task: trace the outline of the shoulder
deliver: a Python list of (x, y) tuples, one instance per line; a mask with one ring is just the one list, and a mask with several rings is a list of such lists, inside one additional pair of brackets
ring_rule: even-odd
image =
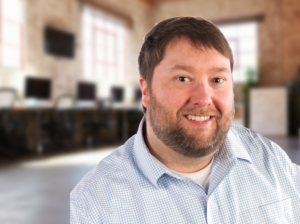
[(134, 160), (132, 153), (132, 151), (135, 135), (123, 145), (114, 150), (111, 154), (99, 162), (99, 164), (86, 175), (76, 186), (71, 193), (71, 203), (76, 204), (81, 210), (85, 210), (89, 204), (96, 202), (101, 203), (101, 198), (105, 192), (107, 193), (115, 187), (113, 186), (127, 178), (126, 177), (127, 173), (135, 167)]
[(253, 130), (247, 128), (241, 125), (232, 125), (231, 129), (232, 133), (240, 139), (244, 149), (248, 152), (254, 163), (258, 163), (260, 162), (265, 164), (280, 166), (286, 173), (295, 177), (296, 176), (300, 177), (300, 170), (299, 165), (293, 164), (291, 160), (285, 151), (277, 144), (264, 136)]
[(291, 162), (289, 158), (283, 149), (277, 144), (264, 136), (253, 130), (245, 127), (241, 125), (232, 125), (230, 131), (232, 131), (235, 136), (239, 139), (240, 139), (243, 145), (250, 155), (256, 154), (259, 153), (265, 153), (269, 155), (273, 155), (279, 159), (282, 160), (286, 160), (287, 162)]

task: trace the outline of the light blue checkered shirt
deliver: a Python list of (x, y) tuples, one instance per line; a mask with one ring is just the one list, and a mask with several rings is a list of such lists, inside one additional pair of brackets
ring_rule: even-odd
[(279, 146), (257, 133), (242, 126), (232, 125), (227, 137), (226, 141), (215, 155), (210, 180), (208, 192), (201, 186), (192, 180), (185, 180), (173, 174), (169, 169), (159, 164), (149, 152), (144, 142), (142, 132), (142, 120), (137, 134), (103, 160), (81, 180), (71, 193), (71, 223), (192, 223), (220, 223), (224, 224), (239, 223), (278, 223), (283, 224), (300, 223), (300, 167), (293, 164), (285, 153)]

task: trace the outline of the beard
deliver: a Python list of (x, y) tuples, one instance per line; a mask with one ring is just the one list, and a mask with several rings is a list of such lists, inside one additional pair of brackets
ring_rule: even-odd
[[(175, 121), (172, 117), (172, 112), (160, 104), (155, 97), (151, 93), (150, 102), (149, 101), (150, 107), (146, 108), (149, 115), (150, 124), (155, 135), (159, 139), (167, 146), (176, 152), (187, 157), (196, 158), (204, 157), (216, 152), (224, 142), (231, 125), (234, 114), (234, 107), (226, 114), (222, 115), (220, 111), (215, 112), (208, 109), (196, 108), (188, 110), (180, 109), (177, 113), (177, 118)], [(196, 135), (189, 134), (187, 130), (183, 127), (182, 123), (183, 115), (185, 114), (195, 114), (199, 116), (213, 115), (216, 119), (216, 128), (210, 131), (209, 136), (205, 136), (204, 132), (209, 128), (205, 126), (197, 126), (191, 128)]]

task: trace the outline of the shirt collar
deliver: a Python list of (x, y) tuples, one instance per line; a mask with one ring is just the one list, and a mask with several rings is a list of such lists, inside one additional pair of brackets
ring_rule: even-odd
[[(170, 170), (166, 167), (159, 164), (157, 160), (153, 157), (148, 148), (144, 140), (143, 135), (143, 126), (145, 123), (145, 118), (144, 116), (140, 123), (137, 134), (135, 138), (133, 149), (136, 162), (139, 168), (145, 176), (154, 186), (158, 187), (157, 181), (162, 175), (166, 173), (170, 174)], [(249, 155), (241, 140), (235, 130), (231, 127), (228, 133), (224, 144), (223, 144), (215, 155), (215, 159), (217, 159), (222, 162), (222, 161), (226, 161), (229, 159), (236, 159), (237, 158), (245, 160), (252, 163), (251, 157)]]
[(148, 178), (151, 183), (158, 187), (157, 182), (160, 177), (165, 173), (168, 172), (161, 166), (160, 166), (153, 156), (152, 156), (147, 147), (143, 137), (143, 126), (145, 123), (145, 118), (144, 116), (140, 123), (137, 134), (135, 138), (133, 150), (134, 150), (134, 155), (138, 166), (144, 175)]
[(227, 136), (224, 144), (221, 146), (219, 151), (215, 154), (215, 158), (227, 156), (226, 157), (236, 158), (244, 160), (249, 162), (252, 163), (252, 160), (246, 148), (243, 143), (241, 138), (237, 131), (238, 130), (235, 125), (232, 125), (227, 134)]

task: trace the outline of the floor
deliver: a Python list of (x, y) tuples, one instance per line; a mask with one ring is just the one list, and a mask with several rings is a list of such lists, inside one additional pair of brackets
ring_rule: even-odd
[(69, 223), (69, 194), (74, 187), (88, 171), (89, 171), (103, 158), (112, 152), (113, 147), (90, 151), (78, 152), (71, 155), (62, 155), (33, 161), (21, 162), (12, 166), (4, 167), (0, 167), (0, 224), (65, 224)]
[[(116, 147), (107, 147), (97, 150), (83, 151), (70, 154), (49, 157), (36, 160), (21, 161), (12, 165), (0, 166), (0, 224), (65, 224), (69, 223), (69, 193), (85, 174), (95, 166), (100, 160), (108, 155)], [(299, 140), (295, 138), (273, 137), (268, 137), (281, 146), (288, 154), (294, 163), (300, 164), (300, 153)]]

